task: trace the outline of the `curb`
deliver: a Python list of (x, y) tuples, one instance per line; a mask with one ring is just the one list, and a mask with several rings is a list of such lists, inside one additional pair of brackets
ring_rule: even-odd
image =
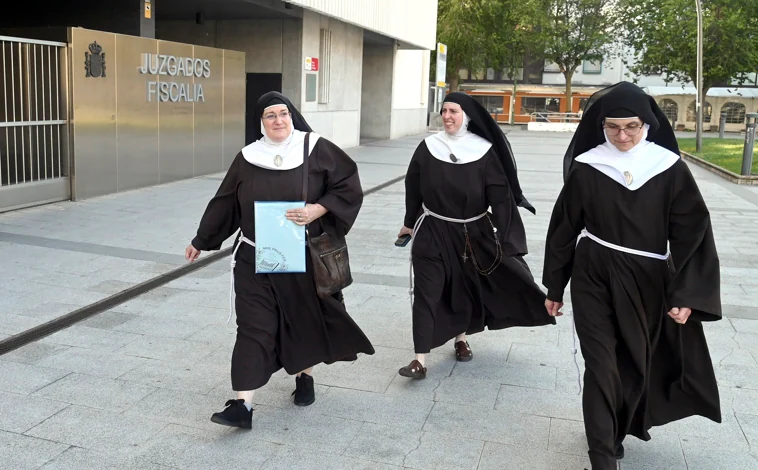
[[(186, 264), (108, 297), (39, 325), (0, 341), (0, 356), (59, 331), (146, 293), (222, 259), (231, 254), (233, 247), (228, 247), (190, 263)], [(404, 180), (405, 174), (364, 191), (364, 197)]]
[(681, 155), (685, 160), (694, 164), (735, 184), (742, 185), (758, 185), (758, 176), (749, 176), (739, 175), (716, 165), (701, 158), (681, 150)]

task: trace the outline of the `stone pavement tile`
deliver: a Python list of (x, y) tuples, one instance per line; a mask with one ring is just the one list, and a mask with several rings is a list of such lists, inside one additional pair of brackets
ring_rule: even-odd
[(217, 400), (215, 396), (187, 392), (181, 393), (174, 390), (159, 389), (139, 400), (130, 400), (130, 405), (123, 414), (137, 417), (148, 416), (162, 422), (192, 428), (210, 430), (218, 429), (219, 425), (211, 422), (210, 418), (213, 413), (223, 410), (225, 401)]
[(751, 450), (758, 448), (758, 416), (747, 414), (734, 414), (749, 443)]
[(485, 442), (463, 438), (460, 436), (438, 435), (426, 432), (421, 438), (416, 449), (408, 454), (403, 465), (414, 469), (429, 470), (477, 470)]
[(314, 411), (321, 414), (359, 421), (388, 425), (399, 426), (409, 430), (421, 430), (433, 406), (432, 401), (405, 398), (403, 397), (387, 396), (369, 392), (336, 388), (332, 388), (326, 395), (312, 405)]
[(687, 466), (680, 443), (679, 436), (675, 433), (668, 431), (664, 428), (653, 428), (650, 432), (652, 440), (645, 442), (631, 436), (627, 437), (624, 442), (625, 452), (625, 458), (620, 461), (622, 470), (656, 470), (664, 468), (668, 470), (687, 470)]
[[(528, 344), (513, 343), (508, 356), (507, 362), (515, 364), (527, 364), (552, 367), (566, 369), (570, 369), (574, 368), (573, 355), (570, 348), (547, 345), (540, 346)], [(583, 358), (579, 354), (577, 360), (581, 367), (583, 363)]]
[(170, 338), (183, 339), (192, 335), (208, 325), (206, 323), (200, 323), (180, 320), (170, 321), (166, 321), (166, 319), (149, 316), (140, 316), (114, 327), (112, 330), (161, 338)]
[(15, 335), (34, 327), (40, 324), (40, 320), (30, 317), (8, 313), (3, 313), (0, 317), (0, 333), (8, 335)]
[(35, 470), (63, 452), (69, 447), (68, 445), (9, 432), (0, 431), (0, 468), (11, 470)]
[(581, 395), (561, 393), (554, 391), (503, 385), (500, 389), (495, 408), (506, 412), (519, 413), (526, 413), (537, 416), (552, 417), (568, 420), (582, 421), (583, 419)]
[(23, 364), (0, 360), (0, 391), (26, 395), (30, 394), (39, 389), (52, 383), (68, 374), (69, 372), (28, 364)]
[(74, 304), (66, 304), (54, 302), (49, 303), (42, 303), (19, 313), (25, 316), (37, 318), (40, 320), (47, 321), (76, 310), (82, 307), (82, 305)]
[(396, 426), (388, 426), (369, 423), (364, 423), (360, 430), (344, 453), (345, 457), (350, 457), (393, 465), (404, 466), (407, 456), (415, 449), (419, 448), (421, 437), (425, 434), (421, 431), (409, 430)]
[(66, 350), (38, 361), (39, 366), (62, 370), (68, 372), (75, 372), (88, 375), (104, 377), (114, 379), (135, 368), (145, 363), (145, 359), (115, 354), (111, 352), (98, 351), (76, 347), (72, 347)]
[(550, 421), (549, 451), (580, 456), (586, 456), (588, 449), (585, 433), (584, 422), (553, 418)]
[(758, 457), (747, 452), (736, 452), (732, 449), (722, 447), (717, 444), (712, 443), (707, 437), (693, 437), (681, 435), (681, 443), (688, 470), (713, 470), (717, 469), (740, 470), (753, 470), (758, 469)]
[(397, 375), (386, 393), (392, 395), (416, 398), (448, 403), (465, 405), (490, 409), (494, 409), (501, 383), (469, 378), (461, 378), (449, 377), (433, 378), (428, 375), (426, 380), (413, 380)]
[(109, 310), (97, 314), (79, 323), (79, 325), (93, 328), (97, 328), (107, 330), (113, 329), (113, 327), (120, 325), (137, 317), (137, 315), (119, 312), (117, 311)]
[(486, 442), (483, 451), (478, 470), (522, 470), (578, 470), (590, 468), (589, 458), (546, 451), (542, 448), (522, 447)]
[(731, 393), (733, 398), (731, 402), (731, 407), (728, 409), (739, 414), (745, 414), (758, 415), (758, 390), (742, 389), (732, 389)]
[(356, 362), (351, 363), (345, 362), (339, 362), (334, 364), (319, 366), (314, 372), (314, 378), (315, 382), (326, 386), (380, 393), (384, 393), (397, 374), (397, 371), (377, 368), (369, 365), (363, 365)]
[[(749, 334), (756, 335), (754, 338), (758, 340), (758, 322), (753, 320), (749, 320), (737, 318), (730, 318), (729, 320), (735, 331), (739, 334)], [(757, 341), (754, 347), (758, 347), (758, 341)]]
[(297, 468), (299, 470), (322, 470), (326, 469), (333, 470), (402, 470), (403, 467), (385, 464), (312, 450), (295, 448), (288, 446), (283, 446), (277, 453), (266, 461), (260, 469), (263, 470), (288, 470)]
[(138, 460), (185, 470), (206, 470), (210, 469), (249, 470), (258, 468), (279, 450), (280, 446), (256, 440), (254, 434), (247, 430), (233, 430), (217, 425), (215, 432), (193, 429), (175, 425), (169, 425), (136, 451)]
[(717, 366), (732, 365), (754, 367), (758, 367), (758, 363), (749, 349), (728, 348), (721, 346), (714, 347), (709, 345), (709, 352), (713, 363)]
[(758, 390), (758, 374), (756, 374), (756, 367), (749, 365), (742, 365), (724, 364), (726, 365), (714, 367), (717, 380), (720, 386), (727, 387), (745, 388), (749, 389)]
[(114, 413), (113, 410), (99, 410), (72, 405), (54, 416), (26, 432), (29, 436), (56, 441), (93, 450), (112, 452), (122, 455), (149, 441), (167, 425), (148, 417), (137, 417)]
[(114, 352), (117, 354), (154, 359), (166, 362), (191, 362), (198, 361), (209, 355), (220, 347), (216, 344), (200, 343), (168, 338), (160, 338), (149, 336), (137, 336), (137, 338)]
[(452, 376), (458, 378), (470, 378), (486, 380), (503, 384), (550, 390), (554, 390), (556, 383), (556, 368), (519, 364), (505, 363), (505, 355), (480, 355), (473, 360), (453, 370)]
[(470, 342), (473, 350), (475, 344), (482, 342), (498, 344), (509, 344), (513, 343), (530, 344), (540, 346), (551, 345), (557, 345), (559, 337), (559, 329), (554, 326), (543, 326), (541, 327), (516, 327), (473, 335)]
[(53, 344), (65, 346), (72, 346), (85, 349), (110, 352), (115, 351), (132, 342), (141, 339), (140, 335), (100, 329), (77, 324), (57, 332), (40, 340), (39, 343), (44, 344)]
[(223, 370), (212, 367), (205, 361), (193, 363), (174, 363), (138, 358), (132, 358), (141, 360), (142, 364), (115, 378), (133, 383), (191, 393), (207, 394), (219, 383), (219, 379), (229, 375), (229, 364)]
[(69, 346), (66, 346), (54, 344), (46, 344), (39, 342), (32, 342), (7, 353), (2, 356), (2, 360), (7, 361), (28, 364), (36, 364), (43, 359), (69, 349)]
[(276, 444), (282, 444), (298, 448), (318, 450), (341, 455), (358, 433), (363, 424), (362, 422), (330, 416), (318, 413), (309, 407), (294, 407), (287, 409), (258, 406), (254, 413), (252, 433), (255, 439)]
[(503, 444), (522, 445), (547, 448), (551, 419), (523, 414), (517, 414), (494, 410), (442, 403), (436, 403), (423, 429), (424, 431), (439, 434), (443, 434), (455, 437), (460, 437), (462, 428), (465, 424), (467, 438), (478, 440), (496, 442)]
[(676, 433), (681, 437), (685, 436), (708, 439), (711, 444), (730, 449), (734, 452), (746, 452), (750, 449), (742, 429), (733, 412), (731, 406), (733, 399), (732, 389), (726, 388), (720, 384), (719, 388), (722, 416), (722, 423), (716, 423), (708, 419), (698, 416), (693, 416), (667, 424), (663, 429), (667, 432)]
[(137, 385), (118, 380), (73, 373), (33, 393), (32, 397), (41, 397), (90, 408), (121, 412), (155, 391), (155, 388)]
[[(128, 282), (117, 280), (105, 280), (85, 289), (94, 292), (100, 292), (109, 295), (113, 295), (123, 291), (132, 287), (138, 283), (132, 282)], [(148, 280), (147, 279), (146, 275), (144, 280)], [(102, 277), (99, 279), (103, 279)]]
[(69, 447), (67, 450), (51, 460), (41, 468), (44, 470), (171, 470), (173, 468), (155, 464), (139, 459), (90, 450), (78, 447)]
[(233, 345), (236, 338), (236, 326), (231, 321), (229, 325), (223, 324), (212, 324), (205, 327), (193, 334), (185, 338), (185, 341), (223, 345)]
[(23, 433), (67, 407), (69, 404), (39, 398), (20, 395), (4, 392), (0, 392), (0, 407), (3, 411), (0, 415), (0, 430), (17, 433)]
[[(733, 305), (723, 304), (722, 307), (723, 313), (731, 318), (738, 318), (748, 320), (758, 320), (758, 307), (746, 306), (737, 306)], [(754, 289), (758, 290), (758, 285)]]

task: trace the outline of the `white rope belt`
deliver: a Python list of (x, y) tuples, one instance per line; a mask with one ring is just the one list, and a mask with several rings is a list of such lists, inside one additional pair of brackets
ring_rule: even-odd
[(617, 245), (603, 240), (590, 233), (585, 229), (583, 229), (577, 239), (577, 244), (583, 238), (588, 238), (603, 246), (611, 249), (629, 254), (665, 261), (670, 257), (670, 252), (668, 252), (664, 255), (638, 250)]
[(244, 242), (251, 246), (255, 248), (255, 243), (247, 238), (241, 233), (240, 234), (239, 242), (233, 252), (230, 263), (231, 269), (230, 295), (229, 300), (230, 309), (228, 318), (226, 323), (228, 324), (232, 317), (234, 310), (234, 305), (235, 289), (234, 282), (235, 278), (234, 276), (234, 272), (236, 265), (236, 258), (237, 252)]
[[(583, 229), (577, 239), (577, 246), (581, 239), (588, 238), (605, 247), (613, 250), (639, 256), (665, 261), (669, 260), (670, 254), (670, 250), (664, 255), (658, 254), (616, 245), (601, 239), (587, 231), (587, 229)], [(577, 374), (577, 378), (579, 385), (579, 394), (582, 390), (581, 375), (576, 357), (577, 353), (575, 319), (574, 312), (572, 312), (572, 334), (573, 346), (572, 350), (573, 358)]]
[(447, 222), (462, 224), (470, 223), (481, 219), (487, 215), (486, 211), (483, 213), (471, 218), (465, 219), (458, 219), (442, 216), (431, 211), (422, 203), (423, 212), (414, 225), (409, 246), (410, 274), (409, 278), (410, 282), (410, 294), (411, 308), (413, 304), (413, 286), (414, 288), (413, 277), (412, 252), (411, 248), (417, 232), (423, 224), (424, 220), (428, 216)]

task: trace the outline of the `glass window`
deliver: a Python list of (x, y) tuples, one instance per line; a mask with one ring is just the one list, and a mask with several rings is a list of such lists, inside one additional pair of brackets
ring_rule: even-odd
[(728, 102), (722, 107), (721, 112), (727, 113), (726, 120), (726, 124), (743, 124), (745, 121), (745, 115), (746, 109), (744, 105), (740, 103), (732, 102)]
[(587, 60), (583, 61), (583, 74), (602, 74), (602, 60), (596, 62)]
[(668, 99), (663, 99), (659, 104), (663, 112), (669, 121), (674, 122), (678, 121), (678, 107), (677, 103), (672, 100)]
[(489, 112), (493, 114), (498, 113), (503, 113), (503, 96), (474, 95), (471, 96), (486, 108)]
[[(688, 106), (686, 116), (686, 120), (689, 122), (696, 122), (696, 103), (694, 99)], [(712, 107), (710, 103), (706, 101), (703, 105), (703, 123), (710, 123), (712, 115)]]

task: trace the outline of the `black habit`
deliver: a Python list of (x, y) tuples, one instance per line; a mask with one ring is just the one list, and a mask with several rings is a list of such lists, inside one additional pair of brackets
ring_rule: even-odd
[[(565, 184), (554, 207), (547, 237), (543, 283), (548, 289), (548, 299), (560, 302), (570, 278), (575, 324), (586, 366), (583, 397), (584, 420), (593, 470), (615, 469), (614, 449), (628, 434), (649, 441), (648, 429), (696, 414), (721, 423), (718, 389), (701, 322), (721, 319), (719, 264), (708, 209), (685, 162), (680, 159), (635, 190), (628, 189), (589, 164), (573, 161), (577, 156), (604, 143), (602, 119), (621, 109), (650, 125), (646, 139), (679, 155), (672, 128), (653, 99), (635, 85), (624, 82), (602, 91), (585, 113), (566, 156), (568, 171)], [(671, 250), (668, 262), (611, 249), (589, 239), (576, 240), (584, 228), (602, 240), (623, 247), (663, 254)], [(691, 307), (692, 314), (684, 326), (677, 323), (666, 314), (673, 307)]]
[[(517, 326), (533, 326), (556, 324), (544, 308), (545, 295), (536, 283), (523, 257), (527, 252), (526, 235), (517, 204), (528, 205), (519, 188), (516, 194), (511, 183), (515, 177), (515, 166), (503, 133), (496, 129), (503, 144), (493, 145), (479, 158), (473, 161), (456, 163), (435, 157), (424, 140), (412, 157), (406, 177), (406, 210), (404, 225), (412, 228), (423, 211), (422, 204), (436, 214), (455, 219), (469, 219), (492, 209), (488, 216), (465, 225), (444, 221), (434, 217), (426, 217), (414, 237), (412, 248), (412, 264), (414, 272), (413, 333), (416, 354), (426, 353), (462, 333), (473, 334), (488, 329), (494, 330)], [(488, 128), (485, 119), (492, 120), (487, 111), (467, 95), (453, 92), (446, 100), (460, 104), (470, 119), (469, 130)], [(496, 259), (495, 235), (499, 239), (503, 252), (502, 260), (488, 276), (482, 275), (474, 266), (474, 260), (485, 271)], [(503, 164), (513, 169), (510, 179)], [(467, 246), (465, 230), (469, 238)]]
[[(255, 248), (243, 242), (236, 257), (235, 274), (237, 337), (232, 358), (232, 386), (235, 391), (255, 390), (266, 384), (272, 375), (283, 367), (290, 374), (295, 374), (317, 364), (356, 360), (358, 353), (374, 354), (374, 350), (370, 342), (348, 314), (340, 294), (324, 299), (317, 295), (313, 279), (310, 257), (306, 254), (306, 273), (255, 274)], [(302, 201), (303, 164), (288, 170), (273, 170), (250, 164), (241, 151), (233, 161), (216, 195), (210, 202), (202, 218), (193, 246), (202, 251), (219, 249), (223, 241), (240, 229), (246, 238), (254, 241), (255, 231), (254, 202), (259, 201)], [(344, 238), (351, 228), (362, 204), (363, 194), (356, 163), (337, 146), (321, 136), (309, 155), (308, 203), (319, 203), (329, 211), (308, 226), (309, 235), (316, 236), (326, 231), (333, 236)], [(282, 103), (288, 106), (295, 130), (310, 131), (310, 127), (285, 96), (272, 92), (260, 98), (256, 111), (260, 116), (267, 105)]]

